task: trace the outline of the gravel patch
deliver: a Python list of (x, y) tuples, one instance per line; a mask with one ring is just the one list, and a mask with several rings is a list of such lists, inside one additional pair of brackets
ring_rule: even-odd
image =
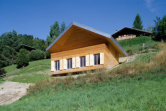
[(23, 96), (27, 94), (27, 90), (29, 87), (30, 86), (34, 84), (30, 83), (23, 83), (13, 82), (7, 81), (2, 84), (0, 84), (0, 105), (5, 105), (10, 104), (18, 100)]

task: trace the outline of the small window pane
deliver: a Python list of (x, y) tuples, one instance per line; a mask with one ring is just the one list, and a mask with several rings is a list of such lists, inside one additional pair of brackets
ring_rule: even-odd
[(60, 61), (58, 60), (59, 61), (55, 61), (55, 70), (60, 70)]
[(67, 59), (67, 69), (71, 69), (72, 67), (72, 59)]
[(95, 54), (94, 57), (94, 65), (99, 65), (100, 63), (100, 54)]
[(80, 56), (80, 67), (85, 67), (86, 66), (85, 57), (86, 56), (82, 56), (81, 58)]

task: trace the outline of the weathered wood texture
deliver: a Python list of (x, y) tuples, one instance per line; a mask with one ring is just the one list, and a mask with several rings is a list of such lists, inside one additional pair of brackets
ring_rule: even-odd
[[(89, 56), (92, 54), (95, 54), (104, 53), (104, 64), (100, 65), (90, 65), (90, 64), (88, 66), (84, 67), (79, 67), (78, 69), (77, 65), (76, 67), (77, 63), (75, 63), (75, 67), (71, 69), (65, 69), (58, 71), (51, 71), (51, 73), (52, 75), (59, 74), (67, 73), (72, 72), (77, 72), (81, 71), (97, 69), (104, 68), (110, 68), (118, 64), (119, 54), (115, 49), (116, 48), (112, 45), (111, 44), (107, 45), (104, 43), (102, 44), (100, 44), (86, 47), (82, 48), (81, 48), (70, 50), (55, 53), (51, 53), (51, 61), (62, 60), (70, 58), (75, 58), (83, 56)], [(90, 57), (89, 58), (89, 63), (90, 63)], [(88, 63), (88, 61), (85, 62)]]

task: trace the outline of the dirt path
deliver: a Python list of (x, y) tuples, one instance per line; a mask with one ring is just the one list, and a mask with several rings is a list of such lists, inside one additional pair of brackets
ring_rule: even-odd
[(10, 104), (18, 100), (27, 93), (27, 87), (28, 89), (30, 85), (34, 85), (30, 83), (23, 83), (13, 82), (7, 81), (2, 84), (0, 84), (0, 105), (3, 105)]

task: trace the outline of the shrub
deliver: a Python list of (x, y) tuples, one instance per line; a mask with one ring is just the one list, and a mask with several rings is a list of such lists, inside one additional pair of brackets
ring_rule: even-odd
[(25, 67), (26, 66), (29, 64), (29, 54), (27, 50), (23, 49), (21, 49), (16, 60), (17, 68)]
[(45, 58), (48, 59), (50, 58), (50, 53), (46, 51), (45, 54)]
[(155, 24), (155, 27), (153, 29), (154, 37), (155, 35), (154, 39), (160, 41), (166, 41), (166, 16), (165, 14), (163, 18), (156, 17), (156, 20), (154, 20)]
[(44, 51), (38, 49), (36, 50), (32, 50), (30, 54), (30, 60), (34, 61), (35, 60), (39, 60), (44, 59), (45, 55)]
[(6, 73), (5, 69), (0, 69), (0, 78), (4, 77), (5, 75), (6, 77)]
[(129, 56), (134, 54), (132, 50), (130, 49), (129, 49), (126, 51)]

